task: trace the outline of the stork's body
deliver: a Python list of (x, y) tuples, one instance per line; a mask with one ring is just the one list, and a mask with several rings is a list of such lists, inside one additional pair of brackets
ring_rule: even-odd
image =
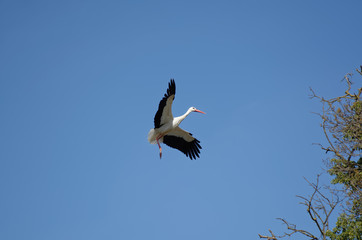
[(150, 130), (148, 136), (148, 141), (153, 144), (157, 143), (160, 151), (160, 159), (162, 156), (162, 149), (160, 143), (164, 143), (170, 147), (178, 149), (191, 159), (196, 159), (199, 155), (201, 147), (198, 140), (192, 136), (192, 134), (185, 131), (179, 127), (180, 123), (192, 112), (196, 112), (205, 113), (191, 106), (184, 115), (174, 118), (172, 114), (172, 104), (175, 97), (176, 88), (175, 83), (172, 78), (168, 86), (167, 92), (159, 103), (159, 107), (154, 119), (155, 128)]

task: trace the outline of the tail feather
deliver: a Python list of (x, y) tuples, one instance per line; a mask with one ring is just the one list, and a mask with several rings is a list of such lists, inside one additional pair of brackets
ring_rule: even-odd
[(148, 134), (148, 141), (152, 144), (156, 144), (156, 134), (157, 136), (155, 129), (151, 129)]

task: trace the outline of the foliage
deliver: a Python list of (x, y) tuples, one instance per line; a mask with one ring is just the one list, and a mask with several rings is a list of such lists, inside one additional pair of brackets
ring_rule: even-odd
[(361, 219), (359, 219), (353, 214), (347, 215), (346, 213), (342, 213), (338, 218), (336, 225), (336, 227), (331, 231), (327, 231), (327, 236), (332, 240), (361, 240), (362, 238), (362, 223)]

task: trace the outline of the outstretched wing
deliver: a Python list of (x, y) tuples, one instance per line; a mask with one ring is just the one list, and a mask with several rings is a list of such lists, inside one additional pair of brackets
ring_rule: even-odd
[(171, 147), (179, 150), (192, 160), (199, 156), (201, 147), (199, 143), (201, 142), (192, 136), (192, 134), (178, 127), (176, 127), (166, 135), (163, 138), (163, 143)]
[(158, 110), (155, 115), (154, 120), (155, 129), (160, 127), (164, 124), (168, 122), (173, 120), (172, 109), (172, 104), (175, 97), (176, 88), (174, 79), (171, 79), (168, 85), (167, 93), (166, 93), (162, 99), (159, 104)]

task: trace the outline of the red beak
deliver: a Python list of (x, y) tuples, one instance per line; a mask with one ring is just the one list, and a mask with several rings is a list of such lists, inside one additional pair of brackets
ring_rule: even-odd
[(196, 109), (195, 111), (203, 114), (207, 114), (204, 112)]

